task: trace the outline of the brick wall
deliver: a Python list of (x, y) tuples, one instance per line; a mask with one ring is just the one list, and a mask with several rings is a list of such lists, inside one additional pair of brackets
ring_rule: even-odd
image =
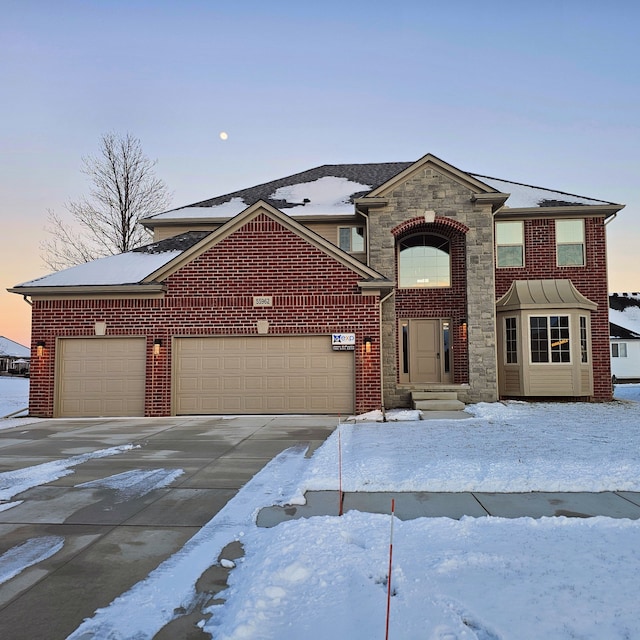
[(558, 267), (556, 257), (555, 225), (552, 219), (538, 219), (525, 221), (525, 268), (496, 268), (496, 298), (500, 297), (507, 291), (514, 280), (535, 279), (570, 279), (580, 293), (599, 306), (591, 315), (593, 373), (594, 377), (594, 400), (612, 400), (612, 391), (610, 361), (607, 270), (606, 257), (606, 231), (603, 217), (585, 218), (585, 237), (586, 265), (582, 267)]
[[(106, 321), (108, 336), (141, 335), (147, 337), (146, 415), (171, 415), (171, 336), (256, 335), (258, 320), (268, 320), (271, 335), (330, 334), (334, 332), (356, 333), (355, 370), (356, 413), (368, 411), (381, 407), (378, 296), (361, 296), (357, 284), (361, 277), (267, 216), (260, 215), (166, 279), (167, 295), (162, 299), (70, 300), (33, 300), (33, 341), (45, 340), (47, 345), (44, 355), (32, 370), (30, 408), (32, 415), (51, 417), (54, 410), (55, 337), (93, 336), (96, 321)], [(253, 307), (253, 296), (273, 296), (273, 307)], [(155, 359), (151, 353), (154, 338), (163, 339), (161, 354)], [(365, 354), (362, 345), (364, 336), (374, 337), (371, 353)]]

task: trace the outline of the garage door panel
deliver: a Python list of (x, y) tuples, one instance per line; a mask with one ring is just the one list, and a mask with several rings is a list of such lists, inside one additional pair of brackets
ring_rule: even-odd
[(214, 357), (207, 357), (202, 359), (201, 364), (199, 368), (196, 362), (196, 369), (206, 371), (213, 371), (220, 370), (223, 366), (223, 358), (218, 356)]
[(199, 382), (199, 387), (202, 391), (211, 393), (214, 392), (218, 392), (221, 388), (221, 380), (219, 376), (214, 378), (201, 378)]
[(239, 377), (235, 376), (221, 377), (221, 391), (226, 392), (238, 391), (242, 389), (242, 381)]
[(146, 342), (144, 338), (69, 338), (59, 340), (57, 354), (58, 360), (56, 390), (57, 416), (68, 417), (119, 416), (140, 416), (144, 414), (145, 375), (146, 361)]
[[(330, 336), (262, 336), (250, 337), (228, 336), (204, 338), (177, 338), (174, 344), (174, 411), (178, 414), (217, 413), (349, 413), (353, 411), (354, 381), (354, 352), (334, 352), (331, 348)], [(211, 367), (212, 354), (223, 353), (221, 366)], [(200, 385), (185, 384), (185, 379), (199, 377)]]

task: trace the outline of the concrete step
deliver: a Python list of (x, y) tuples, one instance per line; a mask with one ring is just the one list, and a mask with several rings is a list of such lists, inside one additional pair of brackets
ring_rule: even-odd
[(444, 399), (442, 400), (422, 400), (414, 401), (413, 404), (414, 409), (425, 411), (461, 411), (465, 409), (465, 404), (458, 400), (450, 400)]
[(411, 394), (412, 400), (416, 401), (423, 400), (457, 400), (457, 392), (453, 391), (412, 391)]

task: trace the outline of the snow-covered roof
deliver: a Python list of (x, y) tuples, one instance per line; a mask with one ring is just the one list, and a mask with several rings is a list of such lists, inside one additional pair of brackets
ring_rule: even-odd
[[(164, 220), (195, 219), (229, 219), (261, 199), (291, 216), (349, 214), (354, 212), (353, 201), (386, 183), (400, 173), (414, 164), (410, 162), (324, 165), (296, 174), (158, 214), (146, 219), (145, 223), (149, 226)], [(486, 176), (472, 173), (467, 174), (498, 192), (511, 194), (505, 205), (511, 208), (526, 208), (583, 205), (610, 205), (614, 203), (564, 192)]]
[(0, 357), (29, 358), (31, 354), (29, 348), (18, 343), (3, 336), (0, 336)]
[(508, 208), (526, 208), (583, 205), (610, 205), (614, 203), (568, 193), (490, 177), (477, 174), (470, 174), (500, 192), (511, 194), (505, 204)]
[[(349, 214), (353, 213), (353, 204), (352, 197), (354, 193), (368, 192), (372, 186), (352, 182), (345, 178), (333, 176), (325, 176), (314, 181), (284, 186), (277, 188), (266, 198), (266, 202), (280, 202), (280, 208), (289, 215), (298, 216), (302, 215)], [(229, 201), (208, 206), (190, 206), (164, 213), (153, 218), (157, 220), (165, 217), (173, 219), (177, 217), (186, 218), (228, 219), (240, 213), (254, 202), (247, 202), (243, 197), (235, 196)]]
[(633, 335), (615, 336), (611, 332), (611, 337), (620, 337), (629, 338), (631, 337), (640, 338), (640, 292), (634, 293), (612, 293), (609, 297), (609, 323), (625, 330)]
[(17, 285), (16, 288), (58, 287), (71, 286), (97, 286), (134, 284), (139, 283), (154, 272), (167, 264), (205, 236), (207, 232), (188, 232), (181, 235), (135, 249), (126, 253), (110, 256), (62, 270), (40, 278)]

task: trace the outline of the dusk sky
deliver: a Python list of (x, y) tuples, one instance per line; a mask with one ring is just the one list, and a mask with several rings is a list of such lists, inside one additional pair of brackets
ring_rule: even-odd
[(30, 338), (30, 307), (6, 288), (48, 273), (39, 254), (48, 209), (64, 214), (64, 203), (87, 194), (89, 185), (81, 171), (81, 157), (97, 154), (99, 138), (106, 131), (137, 136), (173, 195), (172, 206), (180, 206), (326, 164), (414, 161), (429, 152), (466, 171), (626, 204), (626, 208), (608, 225), (609, 291), (640, 291), (640, 37), (640, 4), (634, 0), (540, 0), (536, 3), (410, 0), (382, 3), (348, 0), (133, 1), (2, 0), (0, 27), (0, 220), (3, 238), (0, 253), (0, 334), (28, 346)]

